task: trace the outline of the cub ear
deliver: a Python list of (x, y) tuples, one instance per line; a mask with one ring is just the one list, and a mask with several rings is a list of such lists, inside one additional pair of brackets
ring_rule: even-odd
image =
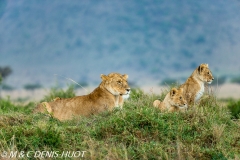
[(201, 65), (198, 67), (198, 73), (201, 73), (203, 68)]
[(170, 95), (171, 97), (175, 95), (177, 91), (177, 89), (176, 88), (172, 88), (170, 92)]
[(106, 75), (102, 74), (100, 75), (102, 76), (100, 76), (103, 81), (107, 80), (108, 77)]
[(201, 73), (204, 68), (208, 68), (208, 64), (201, 64), (198, 68), (198, 72)]
[(122, 75), (125, 80), (127, 80), (128, 79), (128, 75), (127, 74), (123, 74), (125, 75)]

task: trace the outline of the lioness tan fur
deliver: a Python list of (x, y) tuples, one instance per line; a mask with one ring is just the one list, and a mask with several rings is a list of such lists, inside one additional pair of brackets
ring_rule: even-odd
[(185, 111), (187, 108), (187, 102), (184, 98), (183, 94), (183, 90), (181, 87), (180, 89), (172, 88), (168, 94), (167, 94), (162, 103), (160, 100), (156, 100), (153, 102), (153, 106), (158, 108), (162, 111), (167, 111), (171, 112), (178, 111)]
[(188, 105), (191, 105), (198, 101), (202, 96), (203, 95), (205, 86), (203, 85), (206, 83), (211, 84), (211, 83), (214, 79), (214, 78), (208, 66), (208, 64), (202, 64), (196, 68), (191, 75), (186, 81), (185, 83), (180, 86), (180, 88), (183, 88), (184, 92), (184, 96), (187, 101)]
[(102, 82), (100, 84), (93, 92), (87, 95), (79, 96), (74, 97), (65, 99), (55, 98), (54, 101), (48, 102), (43, 102), (38, 105), (37, 106), (34, 112), (40, 112), (45, 113), (46, 111), (54, 117), (60, 120), (67, 120), (71, 119), (75, 116), (88, 116), (93, 114), (97, 114), (104, 111), (111, 111), (115, 107), (120, 107), (122, 108), (124, 100), (122, 96), (125, 95), (129, 95), (130, 92), (130, 88), (127, 81), (128, 77), (126, 74), (122, 75), (118, 73), (111, 73), (108, 75), (101, 75)]

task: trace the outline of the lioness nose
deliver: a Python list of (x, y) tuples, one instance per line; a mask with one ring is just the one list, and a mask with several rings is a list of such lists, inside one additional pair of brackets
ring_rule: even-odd
[(214, 77), (211, 79), (214, 80)]
[(132, 89), (128, 88), (125, 90), (129, 92), (129, 91)]

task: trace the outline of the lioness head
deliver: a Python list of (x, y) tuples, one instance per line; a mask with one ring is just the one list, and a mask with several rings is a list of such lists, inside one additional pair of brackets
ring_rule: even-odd
[(204, 81), (202, 82), (206, 82), (210, 84), (211, 84), (214, 79), (214, 78), (208, 66), (208, 64), (202, 64), (197, 68), (197, 72), (199, 76), (200, 80)]
[(124, 74), (125, 75), (122, 75), (118, 73), (110, 73), (109, 75), (105, 75), (101, 74), (102, 83), (101, 83), (108, 91), (114, 95), (129, 95), (130, 93), (130, 87), (128, 85), (127, 78), (128, 80), (128, 75)]
[(187, 102), (184, 97), (183, 92), (183, 88), (175, 89), (177, 88), (172, 88), (170, 92), (170, 101), (169, 99), (170, 104), (176, 107), (187, 107)]

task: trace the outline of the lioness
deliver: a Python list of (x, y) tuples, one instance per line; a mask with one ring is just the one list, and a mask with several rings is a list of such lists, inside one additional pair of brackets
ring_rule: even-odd
[(197, 67), (191, 75), (186, 81), (185, 83), (180, 86), (180, 88), (183, 88), (184, 92), (185, 99), (187, 100), (188, 105), (194, 104), (194, 102), (197, 102), (202, 96), (204, 92), (204, 83), (206, 83), (211, 84), (211, 83), (214, 79), (214, 78), (208, 66), (208, 64), (201, 64), (201, 65)]
[(111, 111), (115, 107), (122, 107), (124, 101), (122, 95), (130, 95), (130, 88), (127, 81), (128, 77), (126, 74), (122, 75), (118, 73), (110, 73), (109, 75), (105, 75), (101, 74), (102, 81), (98, 87), (91, 93), (87, 95), (78, 96), (71, 98), (63, 99), (57, 98), (53, 101), (49, 102), (43, 102), (36, 106), (34, 113), (41, 112), (43, 113), (47, 111), (49, 113), (54, 117), (60, 120), (68, 120), (73, 118), (73, 116), (87, 116), (105, 111)]
[(162, 102), (158, 100), (156, 100), (153, 102), (153, 106), (158, 108), (162, 111), (167, 111), (171, 112), (178, 111), (185, 111), (187, 108), (187, 102), (184, 98), (183, 94), (183, 90), (181, 87), (180, 89), (172, 88), (168, 94), (167, 94)]

